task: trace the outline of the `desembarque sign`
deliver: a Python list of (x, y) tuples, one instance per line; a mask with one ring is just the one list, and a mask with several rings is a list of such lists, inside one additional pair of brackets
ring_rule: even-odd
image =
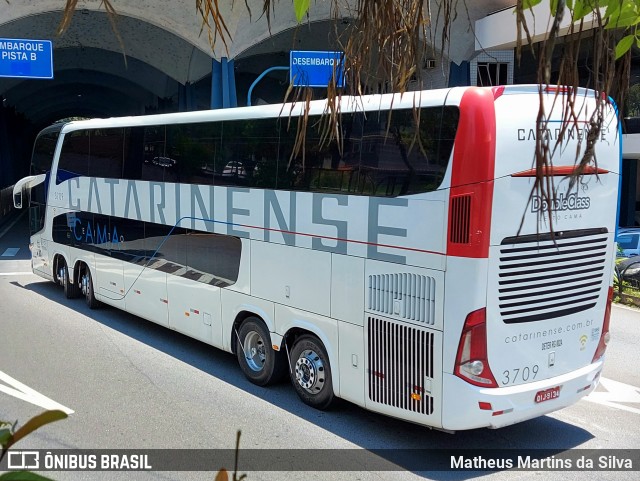
[(344, 87), (344, 53), (336, 51), (290, 51), (290, 83), (297, 87), (327, 87), (335, 74), (336, 77), (336, 87)]

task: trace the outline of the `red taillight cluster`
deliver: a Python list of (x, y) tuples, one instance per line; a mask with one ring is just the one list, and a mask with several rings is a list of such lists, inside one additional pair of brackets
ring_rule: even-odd
[(466, 381), (477, 386), (484, 387), (498, 387), (494, 377), (489, 366), (487, 352), (486, 319), (486, 309), (482, 308), (467, 315), (463, 328), (456, 357), (455, 370), (455, 374)]
[(611, 312), (611, 308), (613, 297), (613, 287), (609, 287), (608, 295), (603, 324), (602, 330), (599, 342), (593, 358), (591, 363), (598, 361), (604, 354), (606, 350), (610, 337), (609, 329), (610, 323)]

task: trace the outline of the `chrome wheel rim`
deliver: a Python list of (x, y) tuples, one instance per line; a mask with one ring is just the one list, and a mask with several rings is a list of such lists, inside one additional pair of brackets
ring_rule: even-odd
[(245, 336), (243, 344), (244, 353), (247, 365), (253, 371), (258, 372), (262, 370), (266, 361), (266, 351), (264, 342), (261, 336), (256, 331), (251, 331)]
[(300, 355), (295, 365), (295, 373), (298, 384), (308, 392), (312, 394), (318, 394), (322, 389), (325, 382), (325, 369), (322, 361), (318, 354), (312, 350), (305, 350)]
[(89, 276), (85, 273), (81, 278), (81, 290), (83, 294), (83, 295), (87, 296), (89, 291), (88, 285), (89, 283)]
[(60, 283), (64, 286), (66, 284), (67, 280), (67, 270), (65, 266), (59, 268), (58, 275), (58, 279)]

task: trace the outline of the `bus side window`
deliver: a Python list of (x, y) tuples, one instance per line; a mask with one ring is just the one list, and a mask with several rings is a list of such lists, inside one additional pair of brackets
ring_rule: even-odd
[(285, 124), (281, 136), (280, 148), (281, 156), (286, 162), (288, 168), (289, 182), (293, 189), (303, 191), (343, 193), (360, 194), (359, 182), (360, 148), (362, 123), (355, 120), (362, 114), (343, 114), (340, 118), (341, 138), (326, 139), (323, 130), (325, 121), (318, 116), (310, 117), (307, 123), (305, 137), (305, 142), (300, 151), (291, 160), (296, 140), (298, 119), (292, 119), (289, 125)]
[(279, 149), (279, 139), (278, 124), (280, 120), (276, 118), (226, 121), (222, 122), (222, 132), (221, 153), (220, 157), (216, 157), (214, 185), (232, 185), (257, 187), (270, 189), (277, 188), (286, 188), (279, 185), (278, 179), (282, 168), (281, 158), (278, 157)]
[(166, 126), (163, 125), (159, 126), (152, 126), (144, 127), (143, 155), (142, 176), (142, 180), (151, 181), (164, 181), (164, 167), (169, 161), (166, 152)]
[(214, 181), (214, 173), (217, 160), (221, 155), (221, 132), (222, 124), (218, 121), (208, 123), (167, 125), (166, 138), (165, 182), (168, 173), (172, 181), (190, 184), (212, 185)]
[(123, 147), (124, 157), (124, 161), (122, 178), (130, 180), (138, 180), (142, 179), (142, 169), (144, 158), (144, 127), (131, 127), (125, 129)]
[(91, 131), (90, 142), (90, 150), (89, 175), (93, 177), (122, 179), (123, 161), (124, 130), (120, 128), (115, 129), (96, 129)]

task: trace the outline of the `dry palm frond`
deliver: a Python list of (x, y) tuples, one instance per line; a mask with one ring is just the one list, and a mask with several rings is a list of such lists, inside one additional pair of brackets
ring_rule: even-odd
[[(419, 76), (420, 70), (417, 66), (424, 53), (424, 43), (427, 21), (423, 14), (423, 2), (419, 0), (358, 0), (356, 8), (357, 13), (356, 24), (344, 47), (346, 66), (347, 83), (350, 87), (351, 93), (360, 93), (372, 90), (402, 92), (406, 92), (410, 80)], [(385, 85), (377, 85), (384, 81)]]
[(122, 51), (125, 64), (125, 68), (127, 65), (126, 52), (125, 45), (121, 37), (117, 28), (117, 13), (115, 9), (109, 0), (103, 0), (103, 3), (108, 16), (108, 18), (115, 36), (116, 36), (118, 42)]
[[(106, 12), (113, 31), (120, 46), (124, 58), (125, 66), (127, 65), (126, 52), (125, 45), (121, 37), (117, 28), (117, 13), (110, 0), (102, 0), (101, 4), (104, 6)], [(57, 29), (57, 35), (63, 35), (68, 29), (71, 24), (77, 6), (78, 0), (66, 0), (65, 8), (64, 9), (62, 19)]]
[(77, 5), (78, 0), (67, 0), (63, 13), (62, 19), (57, 29), (57, 35), (61, 35), (65, 33), (70, 25)]
[[(346, 42), (340, 41), (341, 35), (336, 29), (335, 35), (343, 52), (345, 88), (338, 88), (336, 82), (338, 73), (334, 71), (334, 76), (327, 89), (327, 105), (321, 120), (314, 127), (318, 129), (321, 145), (327, 145), (335, 140), (339, 151), (342, 147), (340, 123), (340, 105), (343, 93), (348, 93), (356, 96), (374, 92), (398, 92), (403, 93), (408, 90), (409, 82), (420, 79), (419, 59), (423, 58), (426, 33), (425, 29), (429, 19), (424, 17), (423, 4), (422, 0), (358, 0), (355, 10), (355, 24), (349, 30)], [(312, 97), (311, 89), (289, 87), (286, 98), (295, 101), (305, 100), (303, 115), (298, 123), (296, 145), (293, 156), (303, 153), (308, 121), (308, 103)], [(339, 9), (336, 0), (334, 1), (335, 26), (339, 26), (338, 15)]]
[[(553, 178), (544, 174), (550, 170), (552, 155), (561, 145), (569, 128), (577, 122), (576, 90), (580, 83), (580, 48), (588, 38), (591, 42), (590, 77), (588, 87), (599, 93), (596, 100), (597, 107), (588, 120), (589, 130), (576, 151), (576, 167), (569, 182), (570, 189), (579, 184), (586, 168), (597, 163), (594, 147), (603, 127), (606, 98), (600, 93), (608, 92), (622, 105), (628, 88), (628, 74), (630, 67), (630, 51), (616, 63), (614, 46), (618, 35), (614, 29), (607, 30), (597, 3), (547, 0), (554, 10), (548, 35), (535, 54), (530, 29), (525, 16), (526, 6), (540, 2), (518, 0), (515, 8), (517, 31), (517, 55), (520, 60), (524, 34), (538, 63), (538, 81), (540, 85), (558, 84), (569, 86), (569, 94), (555, 99), (561, 104), (563, 123), (560, 135), (554, 140), (546, 136), (537, 136), (534, 160), (537, 174), (531, 195), (537, 195), (546, 200), (545, 220), (552, 226), (552, 200), (555, 195)], [(428, 0), (357, 0), (352, 15), (356, 23), (349, 29), (346, 41), (342, 41), (336, 27), (336, 37), (345, 59), (346, 88), (340, 89), (332, 83), (327, 90), (328, 104), (321, 121), (317, 123), (322, 143), (340, 139), (339, 110), (342, 93), (361, 95), (367, 93), (406, 92), (411, 81), (421, 82), (421, 65), (430, 39), (430, 48), (435, 50), (436, 36), (440, 35), (439, 47), (441, 56), (445, 55), (452, 41), (451, 28), (460, 6), (467, 8), (466, 0), (437, 0), (436, 16), (432, 19), (432, 2)], [(201, 33), (206, 29), (212, 49), (220, 39), (227, 50), (232, 37), (221, 13), (218, 0), (196, 0), (196, 9), (202, 20)], [(309, 107), (313, 94), (311, 89), (289, 87), (284, 101), (303, 102), (303, 113), (296, 125), (297, 136), (292, 160), (302, 152), (303, 167)], [(579, 3), (582, 13), (569, 9), (569, 14), (576, 15), (567, 36), (561, 41), (560, 26), (567, 4), (576, 8)], [(78, 2), (74, 0), (67, 0), (58, 33), (62, 34), (68, 29)], [(124, 53), (124, 45), (117, 31), (115, 10), (109, 0), (102, 0), (112, 26)], [(271, 16), (275, 7), (275, 0), (263, 0), (262, 13), (271, 29)], [(548, 119), (542, 102), (543, 90), (536, 126), (539, 131), (546, 130)], [(584, 6), (593, 5), (595, 29), (584, 23)], [(331, 0), (336, 26), (343, 17), (339, 14), (343, 1)], [(555, 75), (552, 68), (559, 48), (563, 49)], [(244, 4), (251, 17), (250, 4), (245, 0)]]
[[(213, 51), (215, 49), (216, 41), (219, 36), (228, 52), (228, 43), (231, 39), (231, 35), (219, 9), (219, 4), (218, 0), (196, 0), (196, 9), (202, 19), (200, 34), (206, 29), (210, 45)], [(248, 4), (245, 4), (249, 9)]]
[[(545, 132), (548, 127), (548, 116), (543, 103), (543, 90), (548, 84), (562, 86), (554, 100), (554, 105), (561, 110), (562, 124), (559, 134), (555, 139), (544, 135), (537, 135), (534, 158), (536, 176), (531, 194), (543, 198), (546, 211), (540, 212), (541, 218), (553, 231), (553, 202), (557, 193), (552, 176), (546, 175), (552, 167), (552, 155), (566, 142), (568, 131), (579, 126), (579, 119), (584, 120), (584, 112), (579, 111), (583, 105), (576, 102), (577, 89), (580, 85), (595, 90), (596, 107), (587, 120), (586, 135), (578, 143), (575, 153), (575, 168), (568, 180), (568, 191), (575, 189), (582, 181), (584, 172), (590, 167), (597, 167), (595, 145), (601, 134), (605, 120), (604, 112), (608, 102), (605, 92), (609, 94), (615, 93), (619, 100), (628, 89), (628, 78), (620, 74), (628, 69), (629, 61), (627, 57), (617, 64), (615, 60), (615, 47), (616, 35), (613, 30), (607, 30), (599, 9), (593, 8), (593, 21), (596, 27), (587, 26), (583, 15), (576, 19), (574, 10), (568, 9), (566, 0), (558, 0), (556, 8), (552, 13), (551, 29), (538, 50), (537, 80), (540, 85), (540, 105), (536, 123), (537, 132)], [(590, 74), (587, 85), (581, 85), (580, 68), (585, 66), (580, 54), (587, 40), (590, 53), (588, 68)], [(516, 10), (519, 37), (525, 30), (528, 42), (532, 43), (524, 14), (523, 1), (519, 1)], [(565, 14), (573, 15), (567, 36), (560, 42), (560, 26)], [(518, 38), (518, 56), (522, 46), (522, 40)], [(554, 61), (557, 68), (555, 78), (553, 73)], [(561, 55), (553, 55), (561, 48)]]

